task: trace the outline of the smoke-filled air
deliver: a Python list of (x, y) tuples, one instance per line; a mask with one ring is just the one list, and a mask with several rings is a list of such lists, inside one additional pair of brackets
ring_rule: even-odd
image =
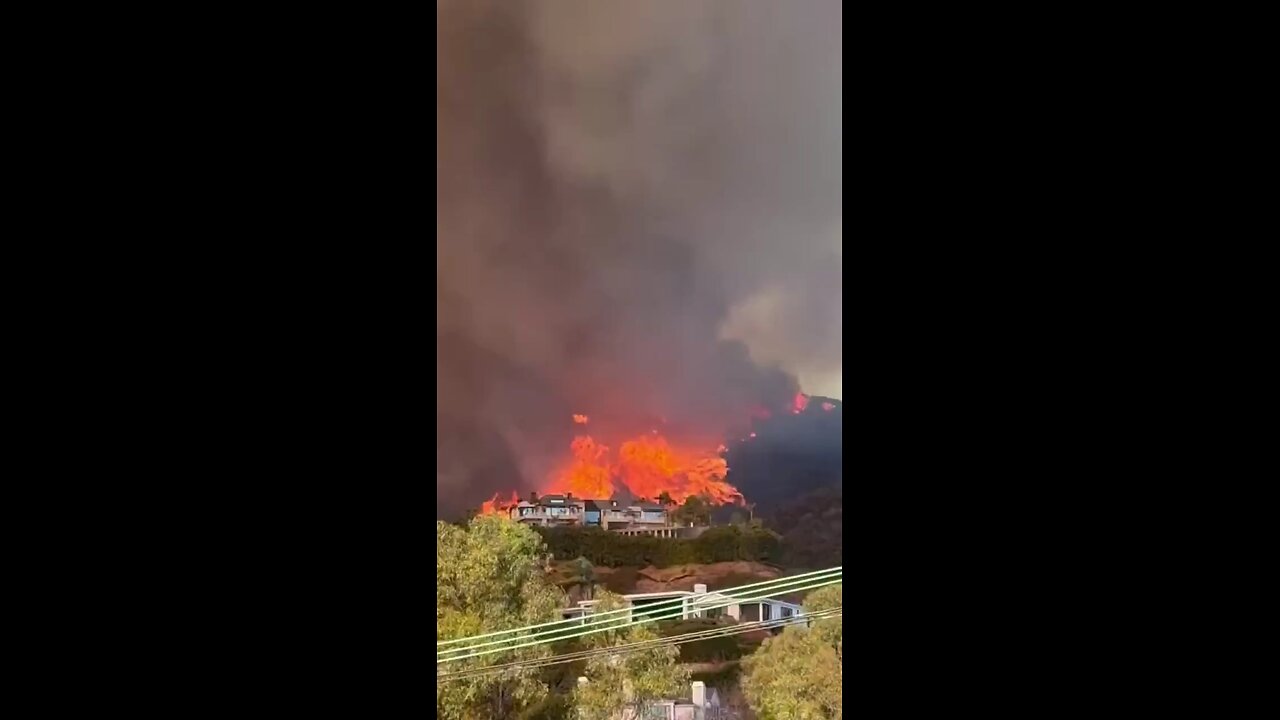
[(600, 497), (708, 496), (723, 503), (742, 500), (725, 448), (751, 439), (753, 419), (799, 412), (808, 396), (820, 396), (823, 411), (842, 395), (842, 190), (841, 3), (837, 0), (544, 0), (438, 0), (437, 5), (437, 501), (441, 519), (530, 490)]

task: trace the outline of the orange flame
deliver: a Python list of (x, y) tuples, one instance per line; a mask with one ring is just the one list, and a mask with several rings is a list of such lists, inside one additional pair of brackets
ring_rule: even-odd
[(675, 448), (659, 433), (652, 431), (621, 443), (615, 456), (608, 447), (597, 442), (589, 436), (577, 436), (570, 445), (571, 458), (560, 471), (554, 474), (545, 492), (557, 493), (570, 492), (585, 499), (609, 499), (619, 486), (624, 486), (634, 497), (655, 499), (665, 491), (677, 504), (694, 495), (704, 495), (719, 503), (740, 501), (742, 495), (726, 481), (727, 462), (717, 455), (724, 450), (722, 444), (713, 452), (695, 448)]
[[(717, 444), (714, 450), (700, 444), (673, 444), (656, 428), (621, 443), (615, 451), (588, 435), (578, 435), (570, 444), (570, 455), (542, 487), (542, 493), (571, 493), (581, 499), (609, 499), (619, 490), (627, 490), (633, 497), (654, 500), (664, 492), (678, 504), (692, 496), (704, 496), (714, 503), (744, 503), (743, 495), (726, 480), (728, 471), (727, 461), (721, 456), (728, 451), (724, 443)], [(500, 501), (497, 494), (482, 504), (482, 514), (505, 513), (519, 502), (519, 496), (513, 492), (509, 501)], [(792, 401), (792, 413), (800, 414), (809, 404), (809, 396), (797, 392)], [(753, 419), (768, 419), (771, 412), (757, 405), (748, 412)], [(590, 419), (586, 414), (574, 413), (571, 418), (575, 424), (586, 425)], [(836, 405), (824, 401), (823, 409), (830, 412)], [(666, 417), (659, 417), (664, 425), (667, 421)], [(757, 438), (754, 430), (748, 437)]]
[(655, 498), (665, 491), (677, 504), (694, 495), (704, 495), (719, 503), (729, 502), (742, 495), (725, 480), (728, 465), (724, 459), (709, 453), (672, 448), (664, 437), (642, 437), (622, 443), (618, 471), (624, 484), (638, 497)]
[(592, 437), (583, 435), (576, 437), (570, 445), (571, 459), (565, 468), (559, 472), (545, 492), (571, 492), (580, 497), (594, 499), (607, 499), (613, 495), (614, 487), (608, 463), (609, 448), (596, 442)]
[(494, 514), (506, 514), (510, 508), (519, 503), (519, 496), (513, 490), (509, 501), (505, 503), (499, 500), (499, 494), (495, 493), (491, 499), (482, 503), (480, 511), (481, 515)]

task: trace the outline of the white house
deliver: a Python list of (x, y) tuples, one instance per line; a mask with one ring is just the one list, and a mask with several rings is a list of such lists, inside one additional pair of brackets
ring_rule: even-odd
[[(647, 615), (658, 615), (675, 619), (678, 613), (680, 618), (729, 616), (740, 622), (768, 621), (803, 616), (804, 611), (802, 606), (775, 599), (767, 599), (736, 601), (732, 598), (716, 592), (708, 592), (705, 584), (695, 584), (693, 591), (673, 591), (622, 595), (632, 609), (626, 616), (628, 620)], [(575, 607), (565, 608), (562, 612), (566, 618), (584, 618), (591, 613), (598, 600), (582, 600)], [(646, 611), (645, 607), (664, 602), (671, 603)], [(670, 601), (682, 599), (678, 606)]]

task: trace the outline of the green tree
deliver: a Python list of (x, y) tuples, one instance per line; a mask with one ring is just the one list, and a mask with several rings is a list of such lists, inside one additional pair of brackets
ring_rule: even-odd
[(585, 557), (579, 556), (573, 566), (573, 574), (572, 579), (580, 589), (580, 595), (582, 599), (591, 599), (592, 595), (592, 589), (595, 582), (594, 565)]
[(701, 496), (692, 495), (685, 499), (684, 504), (672, 513), (672, 517), (678, 522), (691, 522), (697, 525), (710, 525), (711, 508)]
[[(545, 548), (539, 534), (504, 517), (490, 515), (474, 517), (465, 529), (437, 521), (437, 639), (443, 641), (558, 619), (562, 593), (550, 581), (543, 566)], [(437, 682), (437, 716), (451, 720), (496, 720), (508, 718), (544, 700), (548, 691), (535, 670), (526, 669)], [(438, 665), (438, 672), (449, 672), (520, 659), (544, 657), (552, 653), (547, 644)]]
[[(842, 584), (836, 584), (820, 588), (809, 593), (802, 602), (806, 612), (814, 612), (842, 607)], [(814, 623), (811, 632), (824, 643), (835, 649), (838, 656), (842, 658), (842, 623), (840, 617), (820, 619)]]
[[(816, 619), (811, 628), (789, 627), (780, 635), (766, 641), (756, 653), (743, 661), (742, 689), (749, 703), (762, 720), (839, 720), (842, 716), (842, 625), (840, 617)], [(834, 585), (813, 592), (805, 599), (805, 609), (809, 612), (841, 606), (841, 585)]]
[[(629, 707), (635, 717), (640, 717), (645, 707), (654, 701), (682, 694), (688, 679), (688, 671), (678, 664), (679, 650), (672, 645), (645, 650), (609, 655), (594, 656), (588, 660), (584, 676), (589, 682), (574, 689), (575, 703), (583, 720), (610, 720)], [(628, 620), (621, 613), (616, 622), (620, 627), (584, 637), (587, 647), (598, 649), (651, 640), (658, 637), (654, 622), (622, 627)], [(599, 612), (625, 607), (625, 600), (604, 590), (595, 609)]]

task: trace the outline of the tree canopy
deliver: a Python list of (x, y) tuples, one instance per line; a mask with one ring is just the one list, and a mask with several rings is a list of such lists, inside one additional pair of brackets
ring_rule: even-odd
[(699, 525), (709, 525), (711, 518), (711, 507), (705, 499), (696, 495), (688, 496), (682, 505), (672, 512), (672, 519), (680, 523), (689, 522)]
[[(683, 693), (689, 673), (678, 663), (679, 652), (676, 647), (666, 646), (646, 650), (592, 657), (587, 663), (585, 675), (589, 682), (575, 689), (575, 703), (583, 720), (610, 720), (625, 708), (631, 708), (638, 718), (644, 707), (656, 700), (678, 696)], [(611, 647), (650, 640), (658, 637), (651, 622), (604, 631), (587, 637), (587, 645), (593, 649)], [(603, 612), (625, 606), (623, 598), (602, 590), (598, 596), (597, 612)], [(621, 626), (627, 620), (623, 613), (617, 623)]]
[[(548, 579), (542, 565), (547, 552), (539, 534), (508, 519), (495, 516), (477, 516), (464, 528), (437, 521), (437, 640), (443, 641), (558, 619), (562, 594)], [(500, 673), (437, 682), (437, 716), (453, 720), (497, 720), (510, 717), (545, 698), (547, 689), (534, 670), (510, 670)], [(547, 644), (439, 665), (440, 670), (446, 672), (514, 660), (548, 656), (551, 652)]]
[[(742, 687), (750, 705), (762, 720), (839, 720), (842, 716), (842, 619), (838, 617), (817, 619), (811, 628), (789, 627), (781, 634), (766, 641), (756, 653), (743, 661)], [(822, 588), (809, 594), (805, 601), (805, 609), (809, 612), (841, 606), (842, 599), (841, 584)]]

